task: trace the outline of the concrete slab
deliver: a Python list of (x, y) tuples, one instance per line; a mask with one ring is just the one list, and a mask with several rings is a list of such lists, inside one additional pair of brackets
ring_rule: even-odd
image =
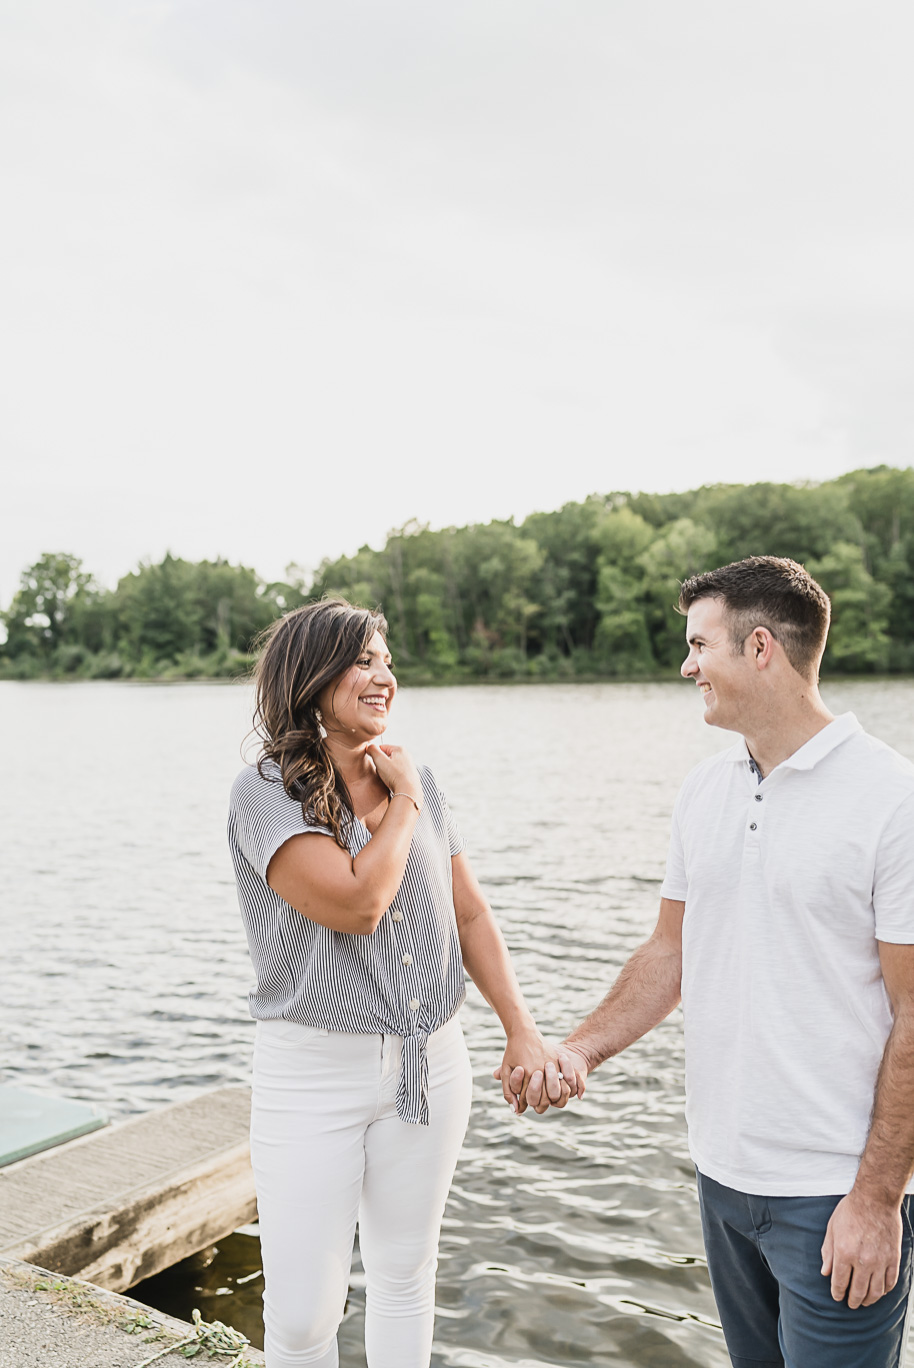
[[(0, 1258), (0, 1368), (135, 1368), (152, 1354), (190, 1338), (195, 1328), (127, 1297), (14, 1260)], [(191, 1360), (175, 1350), (155, 1360), (154, 1368), (187, 1368), (188, 1362), (203, 1362), (228, 1368), (234, 1355), (226, 1354), (210, 1358), (205, 1353)], [(244, 1368), (260, 1368), (264, 1363), (263, 1354), (249, 1346), (242, 1352)]]
[(218, 1089), (63, 1144), (0, 1169), (0, 1256), (12, 1257), (119, 1292), (211, 1244), (255, 1218), (256, 1206), (249, 1154), (250, 1090), (230, 1087)]

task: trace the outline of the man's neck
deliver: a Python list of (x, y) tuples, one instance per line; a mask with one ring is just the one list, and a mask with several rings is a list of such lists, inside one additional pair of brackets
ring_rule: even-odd
[(751, 730), (743, 733), (749, 752), (764, 777), (796, 752), (834, 719), (816, 693), (815, 697), (806, 699), (799, 705), (787, 711), (779, 710), (754, 722)]

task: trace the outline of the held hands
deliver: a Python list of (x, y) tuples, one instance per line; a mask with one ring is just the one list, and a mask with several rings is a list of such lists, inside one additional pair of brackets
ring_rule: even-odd
[(854, 1189), (837, 1204), (828, 1224), (822, 1248), (822, 1275), (830, 1278), (832, 1299), (842, 1301), (846, 1294), (849, 1307), (870, 1306), (895, 1287), (898, 1280), (901, 1254), (902, 1222), (898, 1203), (875, 1202)]
[(529, 1104), (540, 1115), (551, 1105), (562, 1109), (573, 1096), (583, 1097), (588, 1067), (583, 1055), (565, 1044), (557, 1046), (547, 1044), (534, 1026), (525, 1032), (509, 1035), (502, 1064), (493, 1071), (493, 1077), (501, 1081), (505, 1099), (517, 1115), (523, 1113)]
[(583, 1098), (589, 1066), (585, 1057), (580, 1051), (563, 1042), (558, 1048), (555, 1064), (547, 1060), (544, 1069), (535, 1071), (528, 1082), (526, 1100), (538, 1114), (543, 1114), (550, 1106), (563, 1107), (568, 1099), (561, 1091), (565, 1085), (569, 1088), (568, 1096)]
[(399, 746), (370, 744), (367, 748), (367, 753), (374, 765), (379, 777), (391, 793), (406, 793), (416, 801), (421, 809), (424, 800), (421, 782), (417, 767), (408, 752)]

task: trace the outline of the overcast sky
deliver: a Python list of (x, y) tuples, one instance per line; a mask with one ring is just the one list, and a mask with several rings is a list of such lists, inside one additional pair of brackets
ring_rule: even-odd
[(907, 3), (781, 0), (750, 6), (727, 0), (453, 0), (0, 0), (3, 214), (0, 604), (8, 602), (22, 568), (47, 550), (73, 550), (105, 584), (166, 549), (192, 559), (222, 555), (271, 576), (373, 543), (412, 517), (439, 526), (524, 514), (613, 489), (679, 490), (714, 481), (822, 479), (865, 464), (911, 464), (914, 432), (914, 84), (910, 76), (914, 13)]

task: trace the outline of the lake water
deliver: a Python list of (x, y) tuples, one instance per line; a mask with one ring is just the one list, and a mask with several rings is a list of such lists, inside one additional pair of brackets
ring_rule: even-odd
[[(116, 1119), (224, 1084), (248, 1081), (253, 1028), (245, 1005), (251, 977), (224, 834), (227, 795), (251, 720), (247, 686), (0, 683), (0, 906), (4, 951), (0, 1014), (5, 1082), (100, 1103)], [(513, 1118), (489, 1073), (500, 1057), (501, 1029), (472, 986), (462, 1017), (475, 1071), (475, 1104), (442, 1232), (434, 1364), (468, 1368), (562, 1368), (591, 1365), (721, 1368), (728, 1363), (708, 1283), (682, 1112), (682, 1046), (679, 1012), (590, 1080), (586, 1098), (562, 1113)], [(680, 780), (695, 762), (733, 739), (704, 726), (695, 688), (674, 683), (403, 690), (389, 735), (431, 766), (448, 796), (507, 939), (529, 1002), (546, 1033), (562, 1034), (595, 1004), (655, 918), (671, 808)], [(198, 1304), (205, 1318), (231, 1322), (261, 1344), (259, 1248), (255, 1233), (225, 1240), (208, 1269), (179, 1267), (136, 1293), (185, 1317)], [(866, 727), (914, 760), (914, 684), (904, 681), (830, 683), (823, 692), (834, 712), (853, 709)], [(356, 1261), (341, 1342), (345, 1368), (363, 1366), (361, 1269)]]

